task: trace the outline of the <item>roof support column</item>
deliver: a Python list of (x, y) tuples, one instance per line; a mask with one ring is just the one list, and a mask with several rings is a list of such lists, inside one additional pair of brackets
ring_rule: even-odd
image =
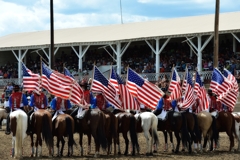
[(200, 73), (202, 70), (202, 56), (201, 43), (201, 36), (199, 36), (197, 37), (198, 41), (198, 46), (197, 50), (198, 56), (198, 61), (197, 68)]
[(28, 50), (24, 50), (26, 51), (22, 54), (22, 51), (20, 50), (18, 50), (18, 54), (15, 53), (13, 49), (12, 51), (18, 62), (18, 74), (19, 84), (21, 84), (22, 70), (22, 61), (26, 54)]
[[(127, 43), (122, 47), (121, 48), (121, 43), (119, 40), (116, 44), (116, 51), (112, 45), (109, 45), (113, 51), (113, 52), (117, 57), (116, 61), (117, 65), (117, 73), (120, 74), (121, 74), (121, 58), (127, 49), (128, 47), (131, 43), (131, 41), (130, 41)], [(113, 56), (112, 58), (115, 60)]]
[(83, 58), (90, 46), (91, 45), (86, 46), (85, 48), (81, 45), (79, 45), (79, 52), (77, 52), (75, 48), (72, 46), (71, 46), (76, 55), (77, 55), (78, 59), (78, 72), (80, 72), (81, 70), (81, 73), (83, 69), (82, 66)]
[(153, 45), (149, 44), (151, 43), (146, 40), (145, 41), (151, 49), (156, 55), (156, 68), (155, 70), (157, 75), (158, 75), (160, 70), (159, 71), (160, 65), (160, 55), (163, 50), (170, 40), (172, 38), (168, 38), (161, 47), (160, 49), (160, 38), (156, 38), (155, 41), (156, 39), (156, 47), (154, 50)]
[[(42, 49), (45, 54), (48, 58), (49, 61), (47, 62), (49, 63), (48, 66), (52, 69), (54, 70), (56, 68), (51, 68), (52, 64), (51, 66), (51, 49), (49, 46), (49, 52), (48, 56), (44, 49)], [(58, 46), (54, 51), (54, 56), (55, 56), (59, 48)]]
[(234, 55), (236, 52), (236, 40), (234, 36), (233, 38), (233, 49)]
[(240, 39), (237, 37), (238, 36), (233, 33), (231, 33), (236, 40), (240, 43)]

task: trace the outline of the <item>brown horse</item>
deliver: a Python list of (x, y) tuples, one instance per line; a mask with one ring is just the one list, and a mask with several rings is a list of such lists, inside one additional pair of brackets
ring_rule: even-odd
[[(125, 141), (125, 150), (124, 155), (126, 155), (128, 154), (129, 140), (127, 134), (129, 130), (130, 132), (130, 136), (132, 144), (132, 155), (135, 155), (135, 147), (136, 147), (138, 152), (139, 152), (139, 148), (137, 136), (136, 127), (136, 120), (133, 114), (125, 112), (121, 110), (116, 109), (112, 112), (114, 113), (118, 120), (118, 137), (121, 132)], [(120, 145), (119, 138), (118, 139), (117, 143), (118, 145), (118, 154), (121, 154), (120, 147)]]
[(9, 113), (7, 113), (7, 112), (4, 108), (0, 108), (0, 129), (2, 129), (2, 122), (5, 118), (6, 120)]
[[(201, 137), (200, 131), (198, 126), (198, 122), (197, 115), (194, 113), (192, 113), (187, 111), (183, 111), (182, 113), (185, 117), (186, 119), (188, 132), (190, 133), (191, 139), (191, 145), (194, 141), (195, 145), (194, 146), (194, 151), (197, 152), (197, 143), (200, 141)], [(184, 151), (184, 148), (183, 149)]]
[[(49, 156), (52, 156), (53, 143), (52, 132), (52, 116), (50, 112), (46, 110), (42, 109), (39, 109), (33, 113), (30, 122), (30, 127), (32, 131), (31, 135), (30, 133), (31, 140), (31, 144), (32, 150), (31, 157), (35, 156), (36, 157), (41, 157), (42, 155), (42, 139), (44, 140), (48, 148), (49, 152)], [(36, 134), (35, 149), (36, 147), (35, 154), (34, 152), (34, 148), (33, 135)], [(38, 145), (40, 145), (40, 150), (38, 150)]]
[[(70, 115), (66, 114), (59, 114), (53, 121), (53, 136), (56, 136), (57, 138), (57, 145), (56, 143), (57, 149), (57, 155), (58, 157), (63, 156), (63, 151), (65, 143), (64, 137), (68, 137), (68, 151), (67, 156), (72, 156), (73, 152), (73, 146), (75, 143), (74, 138), (73, 140), (74, 128), (74, 120)], [(60, 150), (60, 147), (60, 140), (62, 145)]]
[(234, 117), (230, 112), (220, 111), (218, 114), (218, 116), (216, 120), (217, 127), (217, 131), (220, 132), (226, 132), (229, 137), (230, 143), (229, 151), (233, 151), (234, 150), (233, 146), (234, 148), (234, 135), (237, 139), (237, 137), (235, 129), (235, 121)]
[(92, 135), (94, 139), (96, 148), (95, 149), (95, 153), (94, 157), (98, 157), (99, 156), (99, 152), (100, 146), (101, 144), (102, 149), (105, 150), (106, 150), (107, 146), (107, 142), (105, 130), (105, 125), (106, 121), (105, 114), (101, 111), (97, 109), (90, 109), (86, 110), (83, 110), (84, 113), (82, 114), (85, 115), (81, 118), (76, 118), (74, 114), (71, 114), (72, 117), (74, 117), (75, 125), (75, 132), (79, 133), (80, 154), (82, 157), (83, 155), (83, 148), (82, 144), (83, 134), (86, 134), (88, 137), (88, 143), (89, 149), (88, 153), (90, 152), (90, 148), (91, 136)]
[(114, 155), (116, 155), (116, 144), (118, 140), (117, 132), (118, 128), (118, 120), (113, 113), (107, 110), (103, 110), (101, 111), (105, 114), (106, 120), (105, 127), (105, 131), (108, 143), (108, 148), (107, 152), (108, 156), (110, 154), (110, 150), (112, 142), (112, 138), (114, 141)]

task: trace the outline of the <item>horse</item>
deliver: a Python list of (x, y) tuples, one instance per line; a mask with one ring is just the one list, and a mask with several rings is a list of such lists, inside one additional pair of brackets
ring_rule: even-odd
[(230, 112), (224, 111), (220, 111), (219, 113), (218, 111), (218, 116), (216, 120), (217, 127), (217, 131), (220, 132), (226, 132), (229, 137), (230, 143), (229, 151), (234, 151), (234, 135), (237, 139), (237, 137), (235, 129), (235, 121), (234, 117)]
[(7, 119), (8, 114), (4, 108), (0, 108), (0, 129), (2, 129), (2, 121), (5, 119)]
[[(191, 145), (194, 141), (195, 144), (194, 147), (194, 151), (196, 154), (197, 150), (197, 144), (200, 140), (201, 139), (201, 135), (199, 130), (198, 123), (197, 115), (194, 113), (193, 113), (186, 111), (181, 111), (181, 113), (185, 116), (187, 124), (187, 128), (190, 134), (191, 138)], [(186, 146), (183, 146), (183, 151), (185, 147)]]
[(91, 139), (91, 135), (93, 136), (95, 143), (95, 153), (94, 157), (99, 157), (99, 154), (100, 144), (103, 150), (106, 150), (107, 146), (107, 142), (105, 130), (105, 123), (106, 119), (104, 113), (98, 109), (87, 109), (82, 111), (83, 113), (81, 114), (83, 114), (82, 118), (76, 118), (75, 115), (70, 114), (73, 118), (74, 116), (75, 126), (75, 132), (79, 133), (80, 154), (82, 157), (83, 155), (83, 148), (82, 144), (83, 134), (86, 134), (88, 137), (88, 144), (89, 148), (88, 149), (88, 153), (90, 153), (91, 146), (90, 145)]
[[(218, 137), (216, 125), (216, 121), (215, 117), (211, 115), (212, 114), (206, 111), (202, 111), (198, 113), (197, 112), (198, 125), (200, 132), (201, 135), (199, 141), (198, 140), (199, 146), (200, 147), (198, 147), (201, 153), (206, 147), (207, 141), (209, 138), (211, 141), (210, 147), (210, 151), (214, 150), (213, 149), (213, 139), (216, 142), (218, 139)], [(202, 139), (202, 135), (204, 139), (204, 142), (203, 147), (201, 143)]]
[(238, 140), (238, 151), (240, 151), (240, 112), (235, 112), (233, 113), (232, 113), (234, 117), (235, 121), (235, 129)]
[[(57, 149), (57, 156), (59, 157), (63, 156), (63, 151), (65, 143), (64, 137), (68, 137), (68, 151), (67, 156), (69, 157), (73, 155), (73, 146), (75, 143), (74, 138), (73, 140), (74, 128), (74, 120), (70, 115), (66, 114), (59, 114), (53, 121), (53, 137), (56, 136), (57, 138), (57, 145), (56, 143)], [(60, 147), (60, 140), (62, 145), (60, 150)]]
[(110, 150), (111, 148), (110, 149), (112, 142), (112, 138), (114, 141), (114, 155), (116, 155), (116, 144), (118, 140), (117, 132), (118, 126), (118, 120), (113, 113), (107, 110), (103, 110), (101, 111), (105, 114), (106, 120), (105, 127), (105, 131), (108, 143), (108, 147), (107, 152), (108, 156), (110, 154)]
[[(44, 140), (48, 148), (49, 152), (49, 156), (52, 156), (53, 143), (52, 130), (52, 116), (50, 112), (44, 109), (39, 109), (33, 113), (31, 117), (30, 123), (30, 127), (32, 131), (31, 135), (30, 133), (31, 141), (31, 146), (32, 148), (31, 157), (35, 156), (36, 157), (41, 157), (42, 155), (42, 139)], [(36, 147), (36, 149), (34, 153), (34, 148), (33, 135), (36, 134), (35, 149)], [(40, 150), (38, 150), (38, 145), (40, 145)]]
[[(190, 137), (188, 132), (186, 119), (184, 115), (182, 113), (173, 111), (168, 111), (166, 120), (158, 119), (158, 130), (163, 132), (165, 137), (165, 143), (167, 143), (167, 132), (169, 132), (170, 136), (170, 140), (172, 144), (172, 151), (176, 153), (180, 152), (179, 151), (180, 143), (182, 137), (182, 142), (185, 146), (187, 142), (188, 144), (188, 150), (190, 154), (192, 151), (191, 146), (191, 142)], [(171, 132), (174, 132), (177, 142), (177, 144), (175, 150), (174, 149), (174, 145), (171, 136)], [(153, 113), (156, 115), (160, 115), (159, 110), (155, 110)], [(166, 146), (165, 144), (165, 148), (166, 150)], [(181, 137), (180, 135), (181, 133)]]
[(15, 158), (22, 158), (22, 157), (23, 149), (22, 151), (24, 139), (27, 137), (26, 130), (27, 130), (28, 118), (26, 113), (20, 109), (10, 113), (10, 127), (12, 134), (12, 145), (11, 156)]
[[(158, 122), (158, 118), (151, 112), (141, 112), (143, 113), (136, 114), (134, 115), (137, 121), (137, 126), (141, 126), (139, 127), (137, 127), (137, 132), (140, 133), (143, 131), (146, 139), (146, 154), (147, 156), (152, 155), (153, 155), (152, 149), (153, 143), (154, 145), (154, 152), (156, 153), (159, 145), (159, 141), (157, 131)], [(151, 136), (150, 134), (151, 131)], [(152, 140), (151, 138), (152, 136)]]
[[(137, 136), (136, 127), (136, 118), (132, 114), (118, 109), (114, 109), (113, 112), (113, 113), (116, 117), (118, 120), (118, 138), (121, 132), (125, 141), (125, 150), (124, 155), (128, 155), (129, 140), (127, 134), (129, 130), (130, 132), (130, 137), (132, 144), (132, 156), (136, 155), (135, 154), (135, 147), (139, 153), (139, 148)], [(117, 141), (118, 147), (118, 153), (119, 155), (121, 154), (120, 147), (119, 137)]]

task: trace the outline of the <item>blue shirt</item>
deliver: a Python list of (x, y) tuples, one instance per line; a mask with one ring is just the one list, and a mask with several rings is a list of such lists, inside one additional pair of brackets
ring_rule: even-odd
[[(163, 109), (164, 101), (164, 100), (165, 99), (161, 98), (158, 103), (156, 107), (156, 110), (159, 110)], [(174, 110), (177, 105), (177, 101), (176, 100), (172, 100), (174, 101), (171, 101), (171, 105), (173, 109)]]
[[(34, 94), (32, 94), (30, 100), (30, 106), (33, 107), (35, 106)], [(47, 107), (48, 105), (48, 101), (46, 95), (44, 95), (44, 101), (46, 101), (42, 103), (46, 104)]]
[(95, 109), (97, 106), (97, 98), (93, 96), (92, 91), (90, 94), (90, 102), (91, 106), (90, 107), (91, 109)]

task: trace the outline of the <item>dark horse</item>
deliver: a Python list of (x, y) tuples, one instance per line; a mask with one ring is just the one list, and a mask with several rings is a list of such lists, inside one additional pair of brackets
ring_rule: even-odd
[(77, 118), (76, 118), (74, 114), (71, 114), (72, 117), (74, 117), (75, 123), (75, 132), (79, 133), (80, 154), (82, 157), (83, 155), (83, 148), (82, 144), (83, 134), (86, 134), (88, 137), (89, 152), (90, 152), (90, 148), (91, 136), (92, 135), (94, 139), (96, 147), (95, 149), (95, 153), (94, 157), (98, 157), (99, 156), (99, 152), (100, 146), (101, 144), (102, 149), (106, 150), (107, 146), (107, 142), (105, 130), (105, 123), (106, 119), (104, 113), (101, 111), (97, 109), (86, 109), (88, 110), (83, 110), (83, 115), (81, 119)]
[[(34, 155), (34, 148), (33, 135), (36, 134), (35, 149), (36, 147), (35, 156), (35, 157), (41, 157), (42, 155), (42, 137), (45, 142), (49, 150), (49, 156), (52, 156), (53, 143), (52, 132), (52, 117), (50, 112), (46, 110), (42, 109), (40, 109), (33, 113), (30, 124), (30, 129), (31, 127), (32, 133), (30, 134), (31, 140), (31, 144), (32, 150), (31, 157), (33, 157)], [(38, 149), (38, 145), (40, 145), (40, 152)]]
[[(171, 136), (171, 133), (173, 131), (175, 135), (177, 141), (177, 145), (175, 150), (174, 151), (174, 146), (171, 147), (173, 147), (172, 151), (176, 153), (180, 152), (179, 151), (180, 143), (182, 137), (182, 142), (185, 146), (186, 143), (188, 143), (188, 150), (190, 154), (192, 151), (191, 144), (191, 140), (188, 132), (186, 119), (184, 115), (182, 113), (173, 111), (169, 111), (167, 114), (167, 119), (165, 120), (158, 119), (158, 130), (163, 132), (165, 136), (166, 136), (168, 131), (169, 132)], [(154, 113), (155, 115), (159, 115), (161, 111), (157, 110), (155, 110)], [(165, 137), (165, 143), (167, 139), (166, 137)], [(173, 144), (172, 139), (170, 139), (172, 143), (173, 146)], [(180, 136), (181, 133), (181, 138)]]
[(107, 110), (103, 110), (101, 111), (105, 114), (106, 120), (105, 127), (105, 131), (108, 143), (108, 147), (107, 154), (110, 154), (110, 149), (112, 142), (112, 138), (114, 141), (114, 155), (116, 155), (116, 144), (118, 140), (117, 132), (118, 128), (118, 120), (113, 113)]
[(219, 132), (226, 132), (229, 137), (230, 141), (230, 144), (229, 151), (233, 151), (234, 147), (234, 135), (237, 139), (237, 137), (235, 129), (235, 121), (234, 117), (230, 112), (220, 111), (218, 114), (218, 116), (216, 120), (217, 130)]
[[(186, 119), (187, 124), (187, 128), (190, 134), (191, 138), (191, 145), (194, 141), (195, 145), (194, 151), (197, 152), (197, 144), (201, 139), (201, 134), (199, 129), (197, 115), (194, 113), (192, 113), (188, 111), (182, 111), (181, 113), (183, 114)], [(184, 148), (183, 149), (184, 151)]]
[[(75, 144), (73, 137), (74, 131), (74, 120), (70, 115), (66, 114), (59, 114), (53, 122), (53, 136), (56, 136), (57, 138), (57, 156), (63, 156), (63, 150), (65, 143), (64, 137), (68, 137), (68, 156), (72, 156), (73, 152), (73, 144)], [(62, 144), (60, 151), (60, 140)]]
[[(136, 120), (133, 114), (125, 112), (121, 110), (115, 109), (113, 112), (117, 118), (118, 120), (118, 137), (119, 137), (119, 133), (122, 133), (123, 137), (125, 141), (125, 150), (124, 155), (126, 155), (128, 154), (129, 140), (127, 134), (129, 130), (130, 132), (130, 136), (132, 144), (132, 155), (135, 155), (135, 146), (137, 149), (139, 153), (139, 148), (137, 136), (136, 127)], [(121, 154), (120, 147), (119, 138), (118, 139), (117, 143), (118, 145), (118, 154)]]

